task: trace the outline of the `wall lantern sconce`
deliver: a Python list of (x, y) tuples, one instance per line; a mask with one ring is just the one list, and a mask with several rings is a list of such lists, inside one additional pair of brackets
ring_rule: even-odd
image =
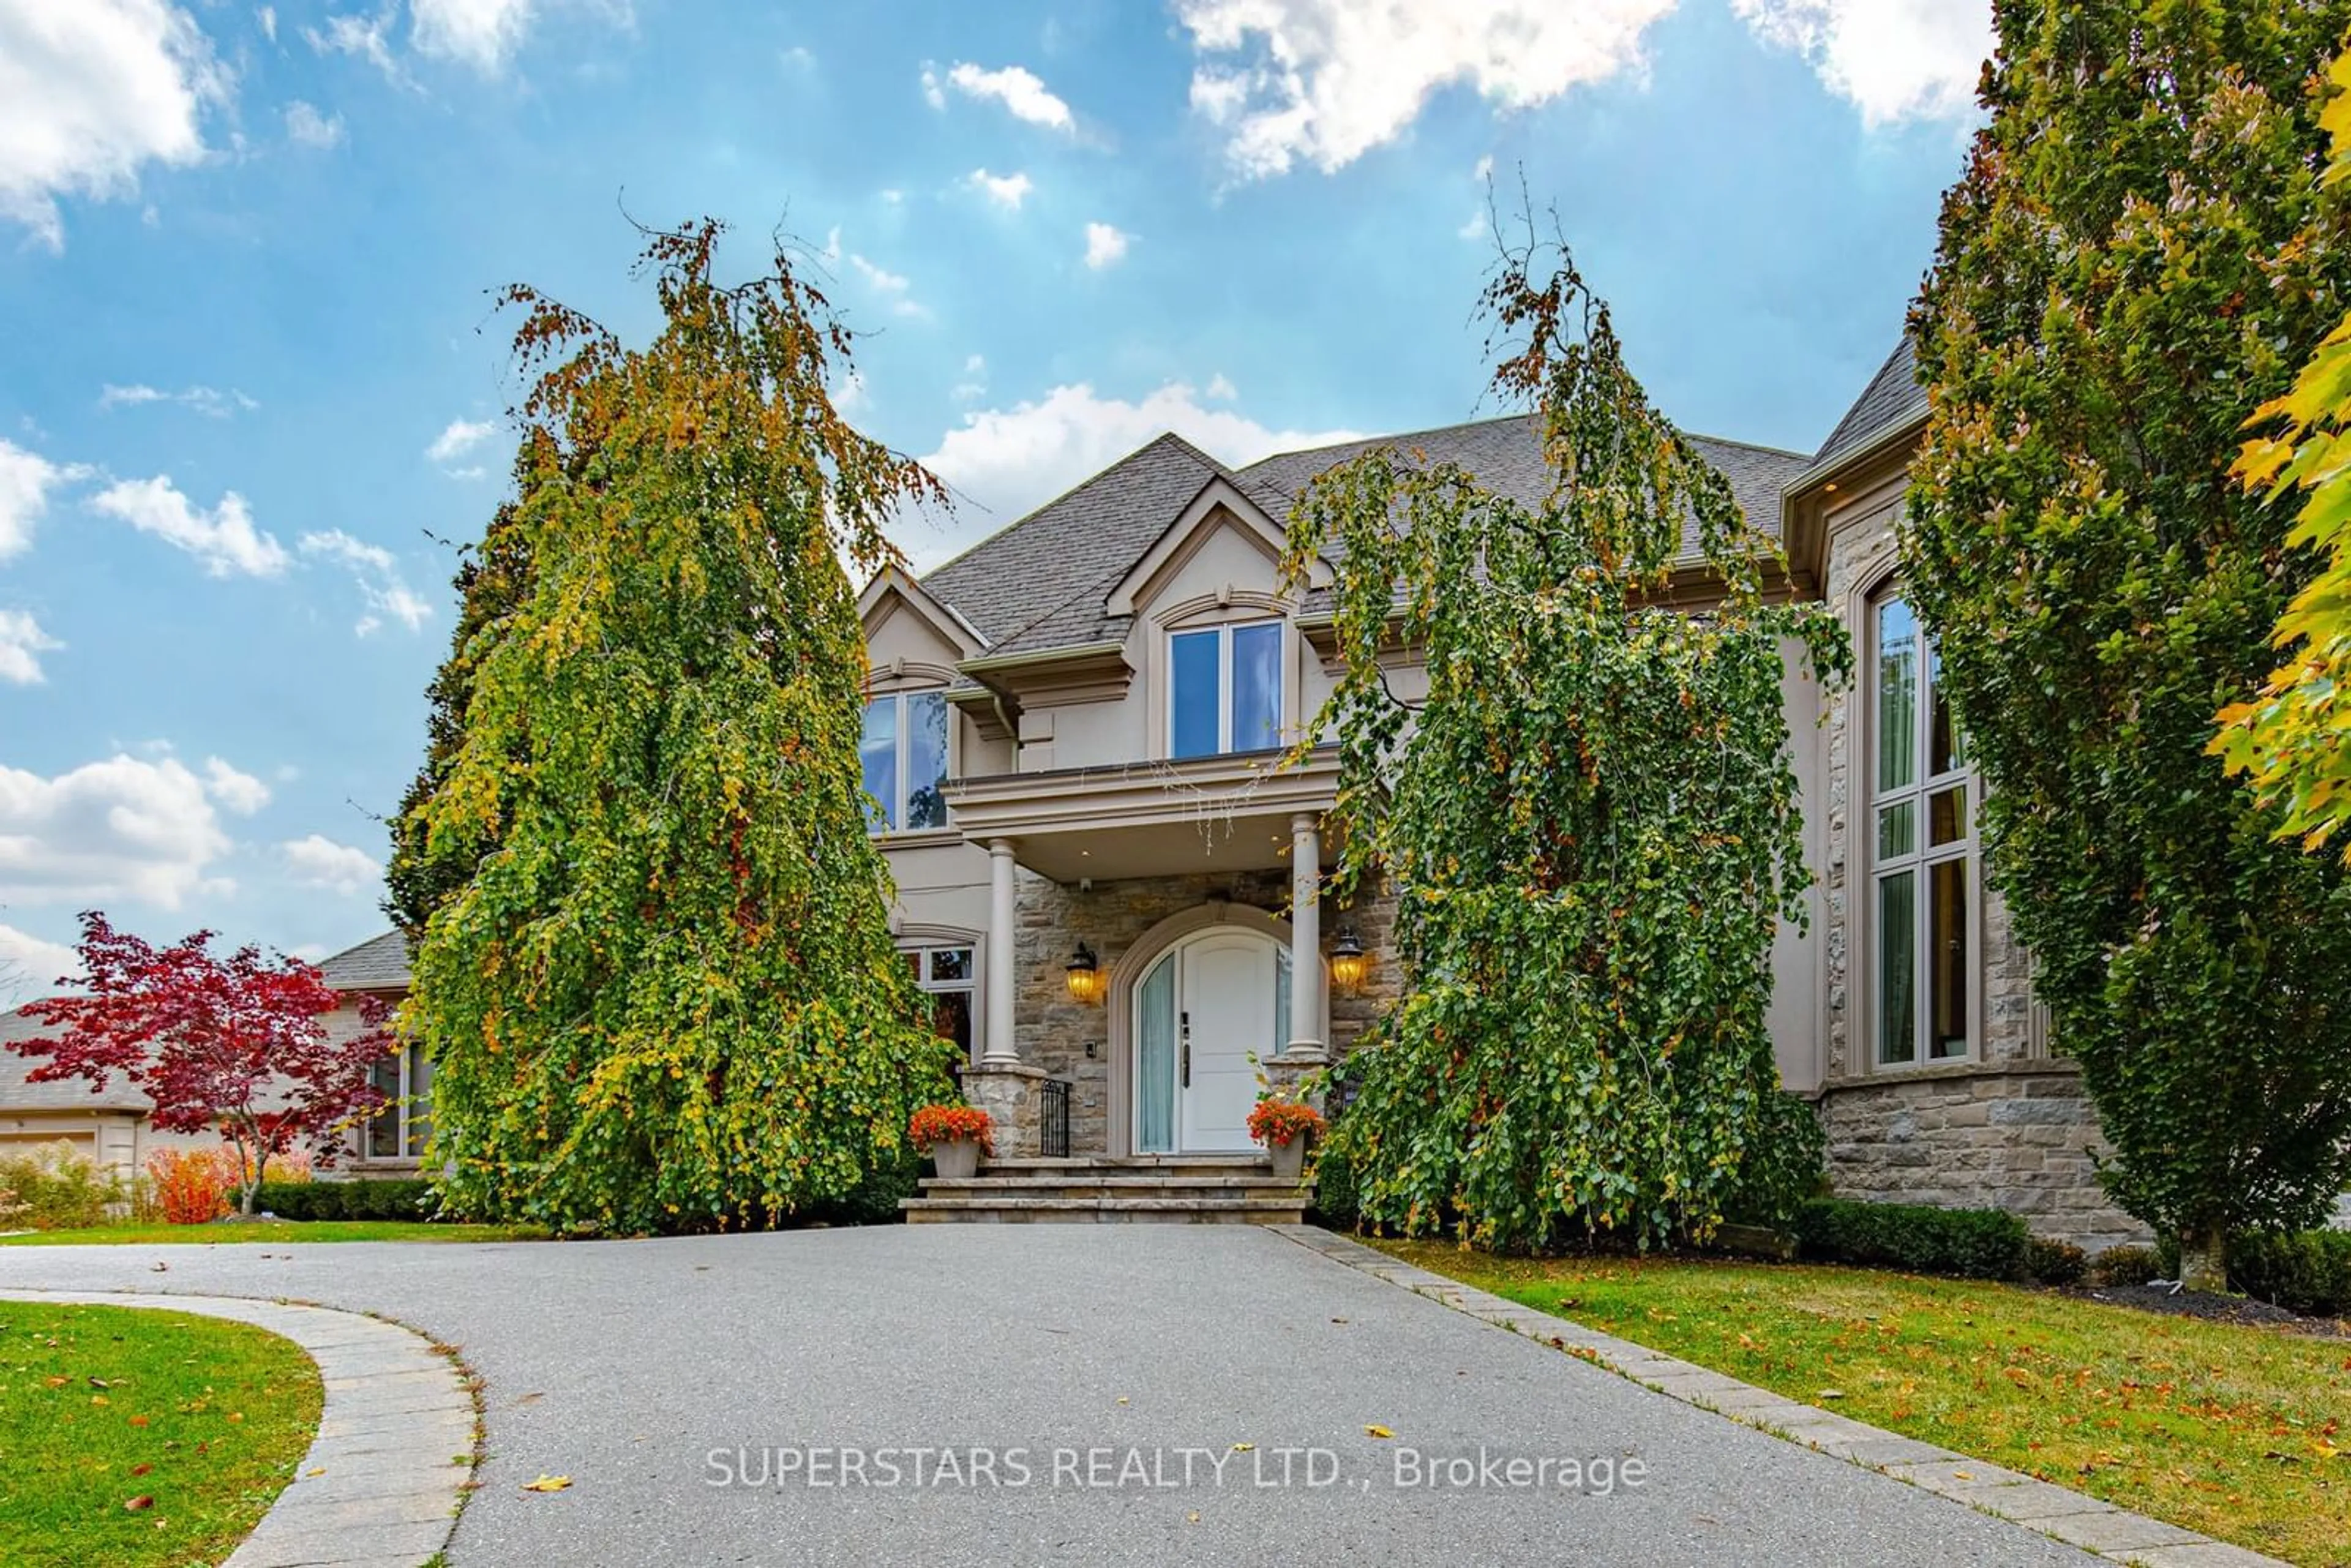
[(1066, 970), (1066, 981), (1070, 997), (1081, 1004), (1092, 1005), (1100, 1001), (1104, 992), (1105, 974), (1098, 964), (1095, 953), (1081, 940), (1070, 959)]
[(1338, 930), (1330, 953), (1330, 968), (1333, 984), (1345, 995), (1357, 995), (1369, 975), (1372, 960), (1351, 925), (1343, 924)]

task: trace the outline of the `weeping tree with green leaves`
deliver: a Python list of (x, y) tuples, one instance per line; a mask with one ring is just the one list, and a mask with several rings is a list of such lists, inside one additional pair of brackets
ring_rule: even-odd
[(2351, 1169), (2351, 883), (2340, 866), (2274, 841), (2284, 820), (2208, 754), (2215, 710), (2257, 688), (2273, 663), (2270, 631), (2316, 563), (2287, 547), (2293, 517), (2231, 476), (2244, 426), (2351, 305), (2344, 191), (2325, 186), (2326, 67), (2351, 20), (2347, 0), (2220, 5), (2158, 0), (2001, 0), (1986, 124), (1943, 208), (1939, 249), (1912, 320), (1933, 402), (1901, 541), (1907, 591), (1938, 640), (1944, 678), (1988, 788), (1981, 820), (1990, 879), (2006, 898), (2060, 1050), (2076, 1061), (2111, 1148), (2101, 1179), (2120, 1207), (2181, 1241), (2184, 1274), (2199, 1287), (2225, 1284), (2229, 1233), (2317, 1224)]
[(448, 1207), (467, 1214), (608, 1231), (674, 1230), (767, 1223), (851, 1194), (872, 1171), (904, 1158), (910, 1112), (950, 1094), (947, 1044), (920, 1023), (917, 998), (887, 928), (888, 875), (868, 836), (858, 754), (864, 649), (844, 558), (866, 570), (895, 557), (882, 527), (900, 506), (942, 498), (935, 480), (843, 422), (824, 390), (847, 365), (849, 336), (779, 246), (769, 274), (736, 287), (714, 280), (716, 224), (652, 235), (644, 255), (664, 316), (657, 337), (639, 349), (531, 287), (507, 289), (527, 392), (515, 505), (502, 518), (484, 569), (504, 571), (448, 674), (455, 720), (401, 826), (415, 847), (423, 930), (402, 1027), (426, 1044), (435, 1066), (434, 1155)]
[[(1314, 729), (1338, 737), (1343, 844), (1333, 875), (1338, 896), (1383, 873), (1395, 885), (1405, 989), (1353, 1060), (1359, 1091), (1334, 1130), (1332, 1155), (1354, 1167), (1364, 1217), (1416, 1234), (1452, 1227), (1472, 1243), (1516, 1251), (1610, 1231), (1645, 1246), (1709, 1230), (1761, 1165), (1818, 1144), (1806, 1110), (1781, 1093), (1765, 1019), (1775, 931), (1803, 917), (1800, 822), (1781, 686), (1789, 651), (1830, 680), (1850, 674), (1843, 630), (1817, 606), (1767, 603), (1763, 583), (1776, 551), (1715, 470), (1646, 398), (1608, 318), (1562, 245), (1505, 255), (1481, 301), (1501, 348), (1495, 391), (1531, 411), (1552, 486), (1533, 507), (1485, 488), (1463, 468), (1380, 447), (1321, 476), (1294, 514), (1284, 569), (1294, 585), (1319, 557), (1335, 559), (1335, 627), (1343, 672)], [(1696, 613), (1663, 601), (1692, 538), (1719, 595)], [(1426, 663), (1426, 696), (1399, 695), (1399, 650)]]

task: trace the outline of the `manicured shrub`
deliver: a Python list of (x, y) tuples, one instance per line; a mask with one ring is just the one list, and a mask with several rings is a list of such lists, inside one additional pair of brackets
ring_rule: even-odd
[(1817, 1198), (1802, 1206), (1795, 1216), (1795, 1229), (1803, 1256), (1813, 1259), (1987, 1279), (2015, 1278), (2023, 1273), (2029, 1236), (2022, 1219), (2000, 1209), (1948, 1209), (1927, 1206), (1877, 1204)]
[(2097, 1283), (2113, 1286), (2142, 1286), (2151, 1280), (2169, 1277), (2162, 1257), (2155, 1248), (2126, 1244), (2105, 1249), (2091, 1260), (2090, 1270), (2092, 1279)]
[(1311, 1218), (1328, 1228), (1346, 1230), (1356, 1229), (1360, 1218), (1354, 1169), (1345, 1150), (1325, 1142), (1318, 1146), (1313, 1156), (1312, 1177), (1314, 1192)]
[(421, 1178), (365, 1178), (344, 1181), (264, 1182), (258, 1192), (256, 1208), (288, 1221), (349, 1220), (418, 1220), (434, 1218), (430, 1183)]
[(230, 1212), (229, 1192), (234, 1181), (235, 1164), (218, 1157), (218, 1151), (210, 1149), (186, 1150), (165, 1148), (152, 1152), (147, 1162), (152, 1204), (165, 1223), (175, 1225), (204, 1224)]
[(2069, 1286), (2080, 1282), (2088, 1271), (2089, 1260), (2086, 1253), (2078, 1246), (2051, 1238), (2032, 1237), (2028, 1239), (2024, 1259), (2024, 1270), (2029, 1277), (2041, 1283), (2053, 1286)]
[(95, 1226), (108, 1218), (110, 1206), (126, 1201), (128, 1195), (120, 1180), (99, 1170), (91, 1159), (65, 1140), (57, 1140), (0, 1159), (0, 1228), (49, 1229)]
[(2231, 1241), (2231, 1283), (2248, 1294), (2298, 1312), (2324, 1315), (2351, 1314), (2351, 1231), (2314, 1230), (2286, 1234), (2240, 1235)]
[(903, 1219), (900, 1200), (916, 1194), (923, 1161), (909, 1149), (882, 1158), (845, 1197), (816, 1205), (805, 1217), (809, 1222), (836, 1225), (870, 1225), (893, 1223)]

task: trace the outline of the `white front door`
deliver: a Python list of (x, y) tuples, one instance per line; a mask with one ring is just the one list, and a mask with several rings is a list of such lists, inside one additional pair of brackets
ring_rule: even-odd
[(1208, 932), (1187, 939), (1160, 959), (1136, 990), (1137, 1111), (1134, 1146), (1139, 1153), (1249, 1151), (1254, 1147), (1246, 1123), (1258, 1093), (1258, 1064), (1280, 1051), (1286, 951), (1266, 934), (1237, 929)]

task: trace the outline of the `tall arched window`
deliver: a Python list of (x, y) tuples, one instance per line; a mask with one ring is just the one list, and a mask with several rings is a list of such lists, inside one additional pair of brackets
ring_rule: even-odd
[(1980, 941), (1974, 815), (1978, 785), (1940, 683), (1934, 646), (1904, 599), (1887, 595), (1870, 606), (1868, 813), (1864, 831), (1869, 850), (1868, 918), (1874, 1061), (1884, 1067), (1967, 1058), (1980, 1039), (1975, 978)]

